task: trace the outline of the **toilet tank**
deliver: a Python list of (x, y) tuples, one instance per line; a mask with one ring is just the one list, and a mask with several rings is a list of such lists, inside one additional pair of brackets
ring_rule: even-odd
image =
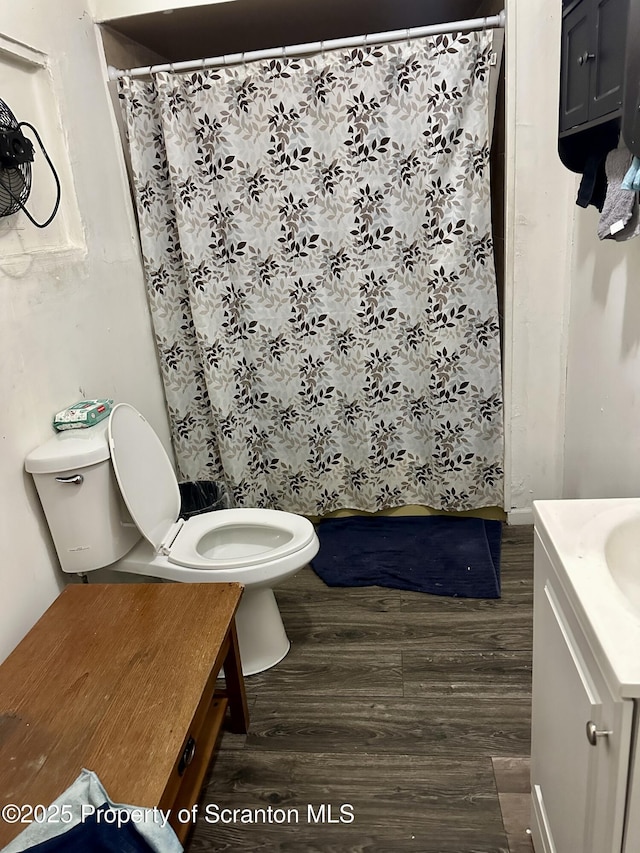
[(91, 427), (60, 432), (29, 454), (25, 461), (25, 468), (32, 475), (63, 571), (70, 573), (83, 573), (110, 565), (125, 555), (140, 538), (140, 533), (130, 518), (120, 494), (111, 463), (107, 434), (108, 420)]

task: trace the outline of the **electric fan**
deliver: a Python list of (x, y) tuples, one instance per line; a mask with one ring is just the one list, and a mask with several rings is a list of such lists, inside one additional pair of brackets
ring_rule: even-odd
[[(0, 218), (23, 210), (31, 222), (39, 228), (43, 228), (50, 224), (57, 212), (60, 200), (60, 183), (56, 172), (37, 131), (28, 121), (18, 122), (10, 109), (4, 101), (0, 100)], [(31, 190), (31, 164), (34, 159), (34, 146), (21, 130), (23, 126), (29, 127), (35, 136), (54, 177), (57, 195), (53, 211), (46, 221), (42, 223), (36, 221), (25, 206)]]

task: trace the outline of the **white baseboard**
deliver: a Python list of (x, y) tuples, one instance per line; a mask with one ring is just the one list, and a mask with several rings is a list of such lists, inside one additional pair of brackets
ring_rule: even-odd
[(510, 525), (533, 525), (534, 521), (533, 512), (533, 508), (523, 508), (521, 509), (512, 509), (507, 512), (507, 523)]

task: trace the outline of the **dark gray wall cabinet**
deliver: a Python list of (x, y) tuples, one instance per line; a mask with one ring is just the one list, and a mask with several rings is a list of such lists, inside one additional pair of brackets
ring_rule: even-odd
[(565, 8), (563, 15), (561, 66), (560, 129), (561, 133), (586, 125), (592, 125), (619, 115), (622, 106), (625, 63), (625, 46), (629, 0), (580, 0)]
[(559, 153), (564, 165), (575, 171), (581, 172), (593, 140), (621, 132), (627, 146), (633, 153), (640, 156), (640, 0), (563, 0), (561, 67), (559, 119)]

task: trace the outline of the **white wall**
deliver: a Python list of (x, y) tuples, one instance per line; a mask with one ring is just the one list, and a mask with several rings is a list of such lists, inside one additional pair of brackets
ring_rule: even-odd
[(598, 212), (592, 207), (585, 210), (574, 205), (579, 178), (563, 168), (556, 153), (561, 8), (557, 0), (539, 0), (535, 3), (510, 3), (507, 13), (511, 48), (507, 67), (510, 165), (512, 202), (507, 231), (511, 238), (511, 312), (506, 357), (510, 426), (511, 506), (526, 519), (531, 499), (633, 496), (640, 492), (640, 237), (625, 243), (597, 239)]
[(512, 208), (510, 213), (512, 310), (506, 359), (510, 405), (511, 506), (527, 518), (531, 498), (556, 497), (567, 499), (640, 495), (640, 237), (625, 243), (597, 239), (598, 212), (592, 207), (585, 210), (574, 205), (579, 177), (563, 169), (556, 154), (556, 141), (560, 39), (560, 3), (555, 0), (539, 0), (535, 3), (510, 3), (508, 19), (512, 49), (507, 72), (510, 125), (507, 145), (512, 150), (511, 175)]
[[(67, 0), (62, 4), (44, 2), (7, 4), (0, 22), (0, 96), (8, 102), (20, 120), (36, 113), (44, 140), (64, 180), (60, 214), (50, 229), (38, 231), (19, 214), (0, 221), (0, 288), (4, 310), (0, 316), (0, 387), (2, 395), (0, 476), (3, 556), (0, 566), (0, 660), (6, 656), (56, 596), (64, 583), (30, 477), (23, 470), (24, 455), (51, 435), (50, 419), (55, 411), (83, 397), (109, 397), (134, 403), (148, 418), (168, 444), (165, 408), (146, 303), (135, 226), (120, 154), (93, 25), (84, 0)], [(45, 177), (38, 177), (29, 204), (43, 216), (49, 211), (51, 188)], [(43, 54), (45, 66), (34, 65), (35, 50)], [(17, 59), (13, 51), (22, 52), (27, 59)]]
[(564, 498), (629, 497), (640, 495), (640, 237), (621, 244), (611, 240), (599, 241), (596, 235), (599, 213), (593, 207), (578, 212), (575, 231), (575, 258), (572, 270), (572, 292), (568, 371)]
[(572, 238), (575, 209), (575, 177), (561, 165), (557, 152), (557, 131), (561, 6), (557, 0), (539, 0), (525, 3), (508, 0), (506, 65), (507, 121), (505, 350), (504, 355), (507, 446), (507, 507), (512, 521), (531, 521), (531, 503), (533, 499), (562, 497), (563, 480), (565, 383)]
[(183, 8), (209, 5), (213, 2), (228, 2), (232, 0), (90, 0), (90, 8), (95, 20), (99, 22), (113, 20), (119, 18)]

